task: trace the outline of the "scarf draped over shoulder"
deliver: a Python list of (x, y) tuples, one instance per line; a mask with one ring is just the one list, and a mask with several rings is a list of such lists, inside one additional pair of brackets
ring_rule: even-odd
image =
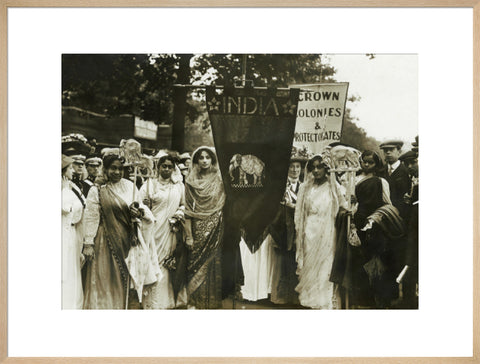
[[(199, 164), (192, 163), (190, 172), (185, 182), (185, 214), (190, 217), (203, 220), (222, 209), (225, 202), (225, 194), (221, 174), (216, 164), (211, 166), (209, 170), (206, 174), (201, 174)], [(192, 155), (192, 162), (193, 162), (195, 155), (208, 147), (199, 147)]]

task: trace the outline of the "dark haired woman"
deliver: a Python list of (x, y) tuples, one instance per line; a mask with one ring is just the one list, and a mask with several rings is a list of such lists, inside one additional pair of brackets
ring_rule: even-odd
[(355, 191), (358, 207), (353, 219), (361, 244), (360, 248), (361, 254), (355, 254), (357, 259), (352, 262), (357, 282), (351, 293), (351, 301), (352, 305), (364, 306), (370, 303), (377, 308), (384, 308), (389, 307), (392, 300), (398, 297), (398, 288), (395, 281), (396, 273), (393, 268), (395, 265), (393, 260), (395, 255), (392, 246), (392, 241), (403, 234), (403, 223), (395, 207), (391, 204), (388, 181), (377, 176), (382, 167), (381, 159), (376, 153), (370, 150), (365, 150), (361, 156), (362, 171), (357, 177)]
[(225, 195), (221, 176), (217, 164), (216, 156), (212, 148), (206, 147), (200, 147), (193, 153), (190, 173), (186, 179), (185, 192), (185, 204), (187, 244), (190, 248), (187, 270), (188, 277), (187, 290), (189, 307), (206, 309), (221, 308), (222, 304), (221, 247), (223, 232), (223, 218), (222, 211), (225, 201)]
[(299, 293), (299, 301), (302, 306), (319, 309), (329, 309), (340, 308), (339, 296), (335, 284), (329, 281), (334, 255), (336, 234), (335, 227), (335, 219), (340, 207), (346, 208), (347, 204), (340, 190), (342, 188), (336, 181), (334, 174), (330, 176), (327, 157), (324, 153), (322, 156), (318, 155), (309, 160), (306, 167), (307, 171), (305, 181), (300, 187), (295, 214), (297, 271), (299, 282), (295, 290)]
[(62, 154), (62, 309), (81, 309), (83, 304), (83, 293), (80, 269), (83, 257), (81, 254), (81, 244), (82, 234), (79, 230), (78, 225), (82, 219), (84, 198), (76, 187), (76, 192), (72, 191), (73, 186), (72, 182), (73, 170), (73, 159)]
[(146, 252), (139, 248), (146, 246), (138, 226), (153, 221), (153, 217), (149, 209), (142, 204), (138, 203), (138, 194), (136, 190), (134, 199), (134, 183), (124, 178), (124, 159), (116, 155), (108, 155), (103, 160), (104, 176), (106, 183), (100, 186), (92, 186), (88, 195), (84, 219), (85, 227), (84, 256), (89, 260), (85, 290), (84, 309), (122, 309), (127, 307), (127, 292), (132, 284), (136, 287), (144, 283), (154, 283), (156, 273)]
[[(166, 152), (162, 152), (157, 155), (158, 159), (158, 178), (154, 179), (143, 184), (140, 190), (141, 199), (146, 205), (151, 207), (151, 210), (155, 218), (155, 223), (152, 230), (155, 252), (160, 271), (162, 272), (161, 278), (155, 283), (144, 290), (143, 307), (147, 309), (167, 309), (176, 307), (176, 301), (173, 288), (168, 264), (172, 262), (173, 254), (175, 250), (177, 242), (176, 231), (179, 225), (184, 219), (184, 186), (181, 181), (181, 177), (175, 178), (171, 177), (176, 168), (175, 158)], [(179, 296), (178, 305), (186, 305), (186, 297)]]

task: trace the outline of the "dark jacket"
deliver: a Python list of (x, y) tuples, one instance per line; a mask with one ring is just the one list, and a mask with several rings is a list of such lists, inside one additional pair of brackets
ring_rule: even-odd
[(402, 162), (396, 170), (390, 175), (388, 175), (388, 172), (385, 172), (385, 177), (389, 184), (390, 190), (390, 196), (392, 203), (399, 211), (401, 217), (405, 219), (407, 218), (408, 211), (408, 207), (404, 201), (404, 197), (405, 193), (409, 193), (411, 182), (407, 169)]

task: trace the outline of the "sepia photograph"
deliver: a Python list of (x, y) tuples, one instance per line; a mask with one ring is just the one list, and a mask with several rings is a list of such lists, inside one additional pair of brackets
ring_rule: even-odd
[(216, 309), (233, 310), (371, 310), (386, 309), (417, 310), (422, 303), (419, 283), (419, 207), (418, 54), (284, 54), (152, 53), (138, 54), (62, 53), (61, 58), (61, 243), (61, 309), (174, 310)]
[(478, 74), (479, 0), (425, 7), (404, 2), (335, 4), (303, 2), (269, 3), (159, 2), (52, 2), (41, 0), (36, 8), (14, 2), (3, 5), (3, 98), (4, 174), (0, 288), (1, 312), (0, 361), (144, 363), (182, 363), (433, 362), (478, 360), (478, 238), (479, 159), (478, 147)]

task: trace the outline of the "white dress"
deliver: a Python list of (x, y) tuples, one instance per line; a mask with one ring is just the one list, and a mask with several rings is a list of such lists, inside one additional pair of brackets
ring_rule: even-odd
[(82, 240), (82, 235), (78, 228), (83, 212), (83, 206), (79, 199), (71, 189), (70, 183), (63, 185), (62, 192), (62, 309), (81, 309), (83, 305), (83, 291), (81, 277), (81, 264), (80, 260)]
[(313, 185), (301, 193), (306, 194), (303, 198), (303, 214), (301, 230), (301, 236), (297, 236), (297, 256), (299, 283), (295, 289), (299, 294), (299, 300), (302, 306), (320, 309), (333, 309), (338, 307), (338, 297), (333, 283), (329, 281), (335, 250), (335, 220), (338, 209), (338, 204), (333, 195), (328, 181), (320, 185)]
[[(158, 267), (162, 274), (160, 279), (152, 285), (145, 288), (143, 294), (143, 307), (146, 309), (168, 309), (176, 307), (176, 303), (169, 270), (163, 266), (165, 259), (171, 256), (175, 250), (176, 246), (176, 234), (171, 231), (169, 220), (179, 209), (183, 212), (184, 198), (184, 185), (180, 182), (175, 183), (171, 181), (162, 183), (155, 179), (148, 181), (141, 187), (140, 192), (141, 199), (150, 198), (153, 202), (151, 210), (155, 219), (153, 229), (151, 230), (152, 236), (145, 238), (151, 240), (155, 249)], [(179, 306), (186, 305), (186, 291), (182, 291), (179, 295), (177, 302)]]
[(271, 293), (273, 261), (273, 248), (272, 239), (269, 234), (255, 253), (251, 253), (244, 240), (241, 238), (240, 249), (242, 263), (242, 267), (244, 272), (244, 284), (241, 288), (242, 298), (251, 301), (256, 301), (268, 298), (268, 295)]

